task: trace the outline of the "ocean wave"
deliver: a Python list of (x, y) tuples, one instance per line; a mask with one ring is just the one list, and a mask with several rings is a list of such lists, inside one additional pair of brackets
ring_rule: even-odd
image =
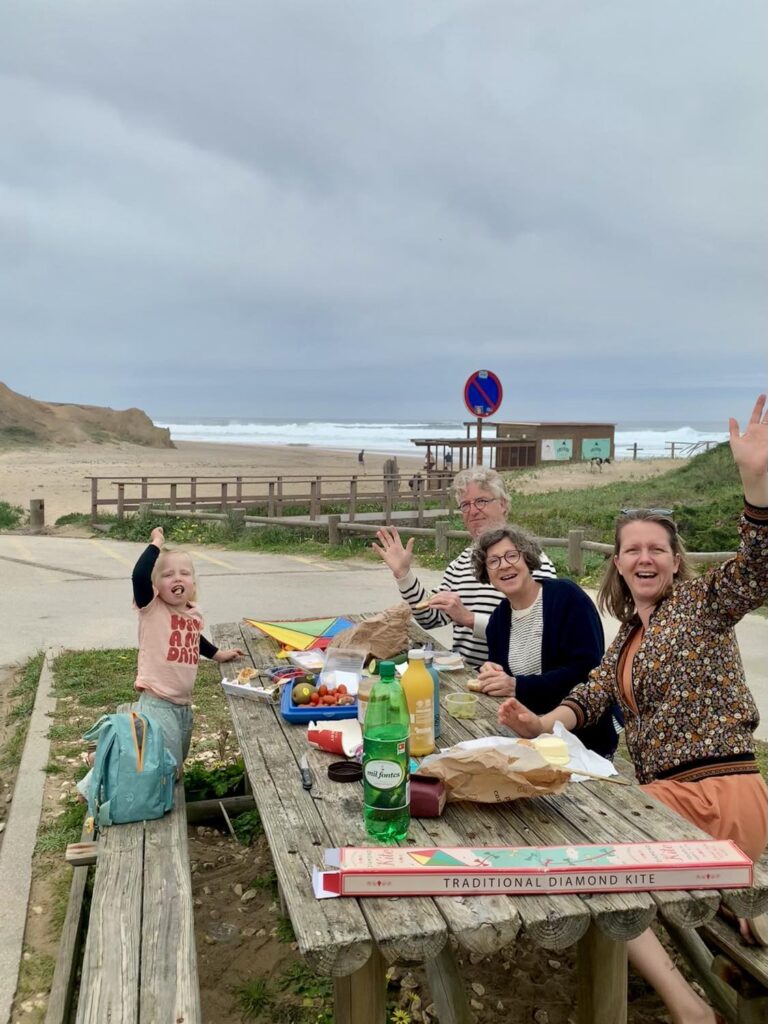
[[(358, 450), (396, 454), (401, 453), (419, 454), (419, 449), (412, 444), (412, 439), (461, 439), (466, 437), (466, 429), (454, 422), (354, 422), (310, 420), (263, 421), (242, 419), (211, 418), (198, 422), (157, 421), (157, 426), (170, 428), (172, 440), (265, 446), (300, 445), (327, 449)], [(628, 429), (617, 428), (615, 435), (615, 450), (617, 459), (633, 458), (633, 445), (638, 447), (637, 458), (653, 458), (670, 454), (670, 445), (674, 441), (677, 455), (688, 455), (695, 446), (703, 447), (706, 442), (719, 442), (727, 440), (727, 433), (715, 430), (708, 431), (688, 426), (652, 427), (639, 425)]]

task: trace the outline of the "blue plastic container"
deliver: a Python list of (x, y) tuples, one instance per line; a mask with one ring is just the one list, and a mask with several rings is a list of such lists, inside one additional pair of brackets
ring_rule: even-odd
[(294, 705), (292, 698), (292, 685), (288, 683), (282, 687), (280, 710), (284, 719), (291, 723), (306, 723), (312, 721), (318, 721), (339, 720), (357, 718), (358, 706), (356, 699), (353, 704), (338, 706), (302, 705)]

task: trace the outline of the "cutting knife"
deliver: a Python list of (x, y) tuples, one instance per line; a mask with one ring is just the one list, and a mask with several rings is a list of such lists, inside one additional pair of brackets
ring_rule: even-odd
[(306, 753), (302, 755), (299, 763), (300, 765), (300, 771), (303, 788), (308, 791), (312, 788), (313, 782), (313, 773), (309, 766)]

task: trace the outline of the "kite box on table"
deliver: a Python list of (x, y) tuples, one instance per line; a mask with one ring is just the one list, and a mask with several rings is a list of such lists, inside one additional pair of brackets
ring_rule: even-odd
[(325, 850), (326, 870), (313, 871), (313, 889), (317, 898), (348, 896), (470, 895), (602, 892), (742, 888), (752, 885), (753, 864), (732, 841), (692, 840), (688, 841), (564, 846), (560, 847), (432, 848), (345, 848)]

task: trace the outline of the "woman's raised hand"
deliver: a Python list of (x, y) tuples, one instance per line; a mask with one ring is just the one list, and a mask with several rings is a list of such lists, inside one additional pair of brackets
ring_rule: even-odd
[(503, 702), (498, 711), (498, 719), (499, 723), (507, 726), (520, 736), (526, 738), (534, 738), (545, 731), (544, 724), (539, 716), (530, 711), (514, 697)]
[(396, 579), (400, 579), (406, 576), (411, 566), (414, 537), (410, 538), (404, 547), (398, 532), (394, 527), (382, 527), (376, 532), (379, 543), (373, 542), (371, 547), (388, 565)]
[(733, 418), (729, 419), (730, 444), (733, 456), (741, 476), (746, 500), (752, 504), (761, 507), (768, 507), (768, 413), (765, 413), (766, 395), (761, 393), (757, 400), (743, 434), (741, 434), (738, 422)]

